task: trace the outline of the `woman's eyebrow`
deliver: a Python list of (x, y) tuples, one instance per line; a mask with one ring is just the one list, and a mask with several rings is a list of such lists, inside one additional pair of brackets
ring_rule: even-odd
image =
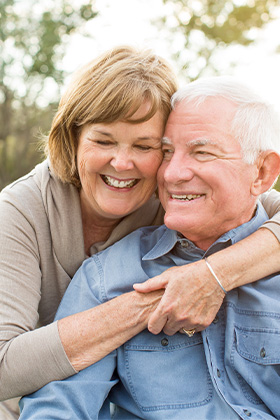
[(148, 135), (146, 136), (140, 136), (136, 138), (139, 140), (155, 140), (160, 141), (161, 139), (162, 138), (157, 136), (151, 135), (150, 136)]
[(105, 131), (102, 129), (96, 128), (92, 128), (90, 131), (90, 133), (97, 133), (102, 135), (107, 136), (112, 138), (113, 136), (110, 132), (106, 131)]

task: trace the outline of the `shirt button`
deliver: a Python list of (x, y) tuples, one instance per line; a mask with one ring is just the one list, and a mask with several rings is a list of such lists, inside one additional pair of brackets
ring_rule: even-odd
[(249, 410), (245, 409), (243, 411), (245, 414), (246, 415), (249, 417), (251, 417), (251, 412)]
[(186, 240), (182, 240), (181, 242), (181, 246), (185, 248), (187, 248), (189, 245), (187, 241)]
[(266, 353), (265, 348), (262, 348), (260, 351), (260, 355), (263, 359), (266, 355)]
[(218, 368), (217, 371), (217, 375), (219, 379), (221, 376), (220, 370)]
[(213, 324), (217, 324), (219, 322), (219, 318), (217, 315), (213, 321)]
[(161, 345), (165, 347), (166, 346), (167, 346), (169, 342), (167, 338), (163, 338), (161, 341)]

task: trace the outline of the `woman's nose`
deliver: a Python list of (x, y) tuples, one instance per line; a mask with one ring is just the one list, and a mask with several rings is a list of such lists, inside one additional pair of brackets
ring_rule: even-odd
[(115, 154), (111, 160), (111, 164), (116, 171), (118, 172), (130, 170), (134, 168), (134, 164), (130, 153), (128, 150), (120, 150), (115, 153)]

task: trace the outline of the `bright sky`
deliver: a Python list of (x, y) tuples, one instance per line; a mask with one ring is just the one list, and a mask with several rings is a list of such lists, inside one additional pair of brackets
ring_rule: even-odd
[[(161, 0), (96, 0), (96, 5), (100, 15), (87, 24), (86, 29), (92, 34), (92, 38), (86, 39), (80, 36), (75, 36), (62, 65), (66, 70), (71, 72), (81, 65), (87, 62), (105, 50), (119, 44), (130, 44), (142, 47), (148, 47), (163, 56), (176, 66), (172, 58), (170, 48), (165, 38), (151, 21), (163, 14), (164, 6)], [(221, 70), (228, 73), (227, 64), (236, 53), (236, 67), (233, 73), (250, 85), (262, 95), (274, 104), (280, 112), (280, 83), (279, 79), (280, 69), (280, 54), (275, 54), (275, 48), (279, 45), (280, 35), (279, 21), (272, 23), (260, 34), (258, 44), (246, 49), (231, 50), (222, 54), (219, 63)]]

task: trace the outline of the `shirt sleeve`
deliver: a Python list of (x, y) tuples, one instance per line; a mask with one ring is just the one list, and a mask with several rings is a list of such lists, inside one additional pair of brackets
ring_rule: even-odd
[(260, 199), (270, 219), (261, 226), (268, 229), (276, 236), (276, 237), (280, 243), (280, 193), (274, 189), (264, 194), (260, 197)]
[(68, 419), (75, 420), (110, 419), (110, 412), (109, 401), (107, 397), (111, 389), (118, 381), (112, 378), (115, 366), (116, 352), (113, 352), (100, 361), (92, 365), (73, 376), (62, 381), (55, 381), (48, 384), (35, 393), (26, 396), (22, 398), (19, 405), (21, 410), (20, 420), (55, 420)]
[[(116, 351), (113, 351), (103, 359), (76, 374), (62, 381), (55, 381), (48, 384), (36, 392), (23, 398), (20, 403), (21, 413), (20, 420), (28, 419), (61, 420), (62, 418), (81, 419), (106, 419), (110, 418), (109, 409), (109, 402), (107, 397), (111, 389), (119, 380), (113, 376), (116, 366)], [(62, 318), (72, 314), (77, 313), (100, 304), (102, 300), (99, 296), (101, 288), (98, 280), (100, 271), (100, 267), (96, 267), (93, 259), (90, 259), (80, 268), (74, 277), (63, 298), (57, 313), (57, 318)]]
[[(40, 255), (37, 234), (32, 223), (32, 217), (28, 213), (28, 209), (23, 210), (24, 206), (10, 201), (2, 192), (0, 206), (0, 353), (0, 400), (20, 396), (38, 389), (50, 381), (56, 379), (62, 379), (75, 373), (64, 351), (58, 332), (57, 323), (55, 323), (36, 329), (39, 319), (39, 307), (41, 299), (41, 281), (42, 277)], [(23, 194), (19, 198), (22, 202), (31, 199)]]

